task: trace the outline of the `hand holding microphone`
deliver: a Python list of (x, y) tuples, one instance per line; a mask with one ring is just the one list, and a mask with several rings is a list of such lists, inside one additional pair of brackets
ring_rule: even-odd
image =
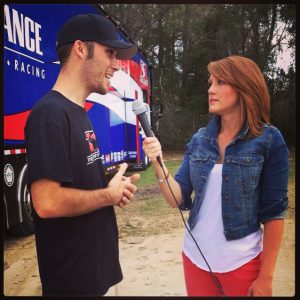
[(162, 155), (161, 146), (158, 140), (154, 135), (152, 131), (146, 114), (147, 110), (147, 107), (143, 101), (139, 100), (135, 100), (132, 104), (132, 109), (135, 114), (138, 118), (147, 138), (144, 139), (143, 144), (143, 149), (146, 154), (151, 160), (154, 164), (157, 161), (160, 165), (163, 168), (161, 158)]
[(158, 180), (160, 188), (167, 202), (173, 207), (177, 207), (181, 204), (182, 200), (181, 190), (179, 185), (173, 178), (170, 174), (165, 165), (162, 159), (162, 149), (160, 143), (151, 130), (146, 113), (147, 107), (143, 101), (139, 100), (135, 100), (132, 104), (132, 110), (137, 116), (142, 126), (147, 137), (143, 140), (143, 149), (146, 154), (151, 160), (156, 172), (156, 176)]
[(157, 138), (155, 137), (148, 137), (144, 139), (143, 144), (143, 149), (147, 156), (151, 159), (152, 163), (156, 163), (161, 156), (162, 156), (162, 152), (161, 145)]

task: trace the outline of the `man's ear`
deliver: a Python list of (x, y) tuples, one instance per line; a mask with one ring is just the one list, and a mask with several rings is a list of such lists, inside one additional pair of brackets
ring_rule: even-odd
[(80, 40), (76, 40), (73, 45), (73, 50), (76, 55), (81, 58), (82, 58), (86, 55), (87, 51), (85, 43)]

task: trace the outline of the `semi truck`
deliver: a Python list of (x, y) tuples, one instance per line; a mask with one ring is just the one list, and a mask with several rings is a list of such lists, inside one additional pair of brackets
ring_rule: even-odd
[[(111, 20), (118, 29), (118, 39), (133, 42), (126, 34), (106, 13), (100, 5), (88, 4), (5, 4), (4, 9), (4, 119), (4, 164), (3, 168), (4, 188), (3, 200), (4, 202), (5, 226), (11, 234), (29, 235), (34, 232), (32, 217), (31, 199), (27, 184), (26, 145), (24, 138), (24, 127), (28, 116), (33, 106), (40, 97), (53, 87), (60, 68), (55, 49), (57, 33), (61, 26), (71, 17), (78, 14), (90, 13), (103, 15)], [(142, 150), (142, 141), (145, 136), (137, 118), (132, 111), (132, 102), (137, 99), (144, 101), (147, 106), (147, 115), (151, 125), (152, 75), (153, 71), (144, 53), (140, 49), (132, 59), (118, 61), (119, 67), (112, 78), (109, 92), (105, 95), (94, 93), (90, 94), (85, 102), (85, 108), (92, 122), (99, 146), (102, 163), (107, 176), (115, 172), (118, 165), (126, 161), (131, 169), (146, 169), (149, 164), (149, 160)]]

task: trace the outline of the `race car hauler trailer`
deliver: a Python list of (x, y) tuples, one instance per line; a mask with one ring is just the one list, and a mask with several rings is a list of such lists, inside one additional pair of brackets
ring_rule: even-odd
[[(31, 201), (26, 180), (27, 169), (26, 162), (26, 145), (24, 139), (24, 126), (34, 103), (53, 86), (60, 68), (55, 51), (56, 37), (58, 31), (65, 21), (74, 15), (86, 13), (91, 13), (103, 15), (109, 18), (99, 5), (85, 4), (6, 4), (4, 8), (4, 151), (3, 175), (4, 179), (4, 208), (6, 227), (11, 233), (26, 235), (34, 232), (31, 213)], [(147, 104), (149, 121), (151, 121), (150, 113), (152, 73), (148, 61), (140, 49), (131, 60), (119, 61), (119, 69), (113, 76), (109, 93), (105, 95), (94, 93), (90, 94), (86, 100), (85, 107), (93, 124), (99, 145), (101, 158), (106, 174), (113, 173), (121, 162), (128, 162), (132, 169), (145, 169), (149, 164), (148, 159), (144, 154), (142, 148), (143, 131), (136, 117), (132, 111), (132, 102), (136, 99), (141, 99)], [(130, 40), (124, 32), (117, 27), (119, 40)]]

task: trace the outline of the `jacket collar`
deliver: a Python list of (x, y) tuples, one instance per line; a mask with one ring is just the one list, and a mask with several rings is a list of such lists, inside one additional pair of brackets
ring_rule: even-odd
[[(218, 115), (213, 115), (210, 121), (207, 126), (204, 134), (206, 137), (211, 139), (212, 138), (216, 140), (220, 129), (220, 116)], [(245, 125), (236, 138), (236, 140), (238, 139), (242, 139), (245, 137), (249, 130), (249, 128), (248, 124), (245, 124)]]

